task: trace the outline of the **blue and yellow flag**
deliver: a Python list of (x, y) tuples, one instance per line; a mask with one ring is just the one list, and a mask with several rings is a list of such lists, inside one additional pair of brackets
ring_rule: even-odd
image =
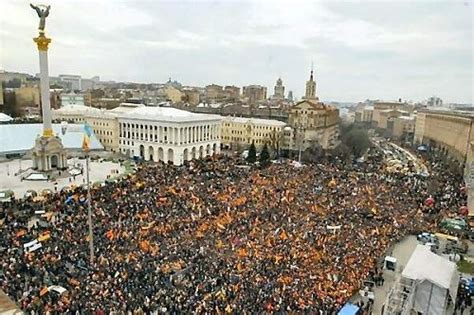
[(90, 139), (91, 135), (92, 137), (93, 130), (91, 126), (86, 122), (85, 121), (84, 127), (84, 131)]
[(90, 138), (93, 132), (91, 126), (86, 122), (84, 125), (84, 134), (83, 138), (82, 147), (83, 151), (89, 151), (90, 147), (89, 145), (90, 143)]

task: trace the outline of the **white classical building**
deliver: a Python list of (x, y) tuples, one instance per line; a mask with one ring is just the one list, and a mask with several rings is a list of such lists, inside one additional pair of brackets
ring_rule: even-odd
[(130, 157), (139, 157), (147, 161), (163, 161), (179, 165), (194, 158), (201, 158), (207, 156), (211, 156), (220, 152), (220, 129), (221, 117), (216, 115), (198, 114), (167, 107), (140, 107), (118, 116), (119, 128), (119, 151)]
[(84, 100), (84, 96), (83, 94), (69, 93), (64, 93), (60, 95), (61, 107), (72, 105), (80, 105), (84, 106), (85, 105)]

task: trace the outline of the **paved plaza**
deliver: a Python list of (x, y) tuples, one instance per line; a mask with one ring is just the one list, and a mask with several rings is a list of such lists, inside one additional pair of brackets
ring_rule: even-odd
[[(66, 176), (62, 173), (62, 177), (49, 181), (37, 181), (21, 180), (21, 176), (18, 175), (21, 166), (22, 171), (32, 167), (32, 160), (11, 160), (0, 163), (0, 191), (7, 190), (12, 190), (17, 198), (23, 197), (28, 190), (33, 190), (39, 193), (45, 189), (50, 189), (51, 191), (60, 190), (65, 187), (72, 185), (81, 185), (86, 183), (85, 166), (87, 160), (83, 159), (74, 158), (68, 160), (68, 166), (78, 166), (84, 169), (83, 175), (70, 176)], [(105, 180), (109, 177), (114, 177), (124, 172), (126, 168), (117, 163), (103, 160), (102, 162), (98, 161), (90, 161), (90, 179), (91, 183)]]

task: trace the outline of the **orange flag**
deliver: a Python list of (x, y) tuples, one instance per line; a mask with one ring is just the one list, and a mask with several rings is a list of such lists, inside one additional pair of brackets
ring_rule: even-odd
[(42, 288), (40, 292), (40, 296), (44, 296), (45, 295), (49, 292), (47, 287), (43, 287), (45, 288)]
[(148, 241), (146, 239), (145, 241), (141, 241), (139, 245), (140, 249), (145, 252), (148, 252), (150, 250), (150, 246)]
[(111, 230), (107, 231), (105, 235), (109, 240), (113, 240), (114, 236), (114, 232), (111, 228)]
[(242, 248), (237, 251), (237, 255), (242, 258), (246, 257), (247, 255), (247, 250), (244, 248)]

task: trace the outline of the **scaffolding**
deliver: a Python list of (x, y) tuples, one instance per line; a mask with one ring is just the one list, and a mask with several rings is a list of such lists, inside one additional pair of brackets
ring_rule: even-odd
[(415, 290), (415, 281), (408, 279), (403, 279), (399, 278), (394, 284), (386, 298), (384, 305), (383, 311), (383, 315), (410, 315), (414, 304)]

